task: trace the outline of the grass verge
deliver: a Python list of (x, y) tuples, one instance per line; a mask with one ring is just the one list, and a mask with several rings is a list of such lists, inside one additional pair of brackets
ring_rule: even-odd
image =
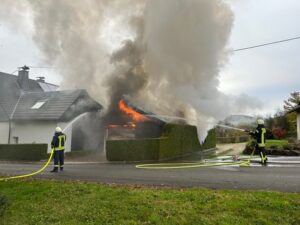
[(275, 146), (276, 146), (277, 149), (282, 150), (284, 146), (288, 144), (288, 141), (286, 140), (273, 140), (269, 139), (267, 140), (266, 141), (266, 148), (271, 148)]
[(0, 194), (6, 196), (9, 202), (9, 206), (1, 220), (4, 225), (33, 224), (51, 225), (60, 224), (114, 224), (118, 225), (153, 224), (191, 225), (210, 224), (277, 224), (300, 224), (300, 194), (257, 191), (238, 191), (198, 189), (180, 189), (113, 186), (87, 183), (27, 180), (0, 182)]

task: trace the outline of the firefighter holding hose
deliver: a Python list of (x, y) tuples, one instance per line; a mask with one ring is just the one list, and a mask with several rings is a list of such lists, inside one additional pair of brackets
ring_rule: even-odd
[(64, 152), (65, 148), (66, 136), (63, 132), (62, 134), (62, 130), (60, 127), (56, 127), (55, 129), (55, 133), (52, 140), (51, 145), (51, 146), (54, 151), (54, 167), (52, 171), (50, 172), (58, 172), (58, 168), (60, 168), (60, 171), (63, 171), (64, 165)]
[(262, 119), (258, 119), (257, 122), (257, 126), (255, 130), (256, 131), (250, 131), (246, 130), (246, 132), (250, 134), (256, 141), (255, 148), (255, 150), (259, 152), (261, 159), (262, 166), (267, 164), (268, 157), (267, 159), (265, 148), (266, 137), (266, 133), (267, 131), (264, 125), (264, 120)]

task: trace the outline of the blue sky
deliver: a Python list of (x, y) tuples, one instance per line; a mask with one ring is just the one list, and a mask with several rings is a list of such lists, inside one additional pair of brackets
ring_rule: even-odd
[[(299, 91), (300, 84), (299, 80), (300, 54), (300, 40), (296, 40), (290, 42), (244, 51), (234, 53), (230, 56), (228, 64), (224, 67), (220, 74), (220, 83), (219, 90), (227, 94), (233, 95), (246, 94), (250, 96), (255, 97), (263, 103), (265, 107), (260, 111), (264, 114), (273, 114), (278, 108), (282, 108), (283, 100), (288, 98), (290, 93), (294, 91)], [(300, 27), (299, 23), (300, 12), (300, 1), (294, 0), (233, 0), (228, 2), (230, 2), (235, 18), (229, 45), (230, 48), (234, 49), (300, 36)], [(0, 21), (0, 71), (11, 73), (21, 66), (25, 64), (32, 66), (48, 66), (43, 64), (43, 57), (31, 39), (30, 32), (32, 28), (29, 23), (27, 26), (28, 30), (24, 32), (25, 22), (23, 28), (10, 26)], [(55, 70), (41, 69), (32, 69), (31, 74), (31, 78), (38, 76), (45, 76), (48, 82), (58, 83), (62, 80)]]

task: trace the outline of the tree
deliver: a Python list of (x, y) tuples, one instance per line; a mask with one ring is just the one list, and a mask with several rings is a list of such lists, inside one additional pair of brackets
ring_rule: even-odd
[(297, 106), (298, 105), (300, 105), (300, 92), (294, 92), (290, 94), (291, 96), (287, 99), (289, 100), (284, 100), (284, 106), (283, 106), (285, 111), (287, 112), (291, 110)]
[(297, 137), (297, 113), (295, 112), (291, 113), (286, 114), (287, 128), (286, 127), (287, 133), (287, 135), (290, 137)]

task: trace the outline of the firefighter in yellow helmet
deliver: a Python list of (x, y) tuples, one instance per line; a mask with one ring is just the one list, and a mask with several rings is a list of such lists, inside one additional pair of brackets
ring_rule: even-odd
[(50, 172), (58, 172), (59, 167), (61, 172), (62, 170), (63, 172), (64, 164), (64, 154), (66, 139), (66, 135), (63, 133), (61, 128), (60, 127), (56, 127), (55, 129), (55, 133), (52, 139), (51, 144), (52, 149), (54, 149), (54, 167), (52, 171)]
[(262, 119), (258, 119), (257, 122), (257, 127), (255, 131), (251, 131), (250, 133), (256, 140), (255, 150), (259, 152), (261, 159), (261, 161), (262, 165), (266, 165), (267, 163), (268, 158), (267, 158), (265, 149), (266, 135), (267, 130), (266, 129), (264, 125), (264, 120)]

